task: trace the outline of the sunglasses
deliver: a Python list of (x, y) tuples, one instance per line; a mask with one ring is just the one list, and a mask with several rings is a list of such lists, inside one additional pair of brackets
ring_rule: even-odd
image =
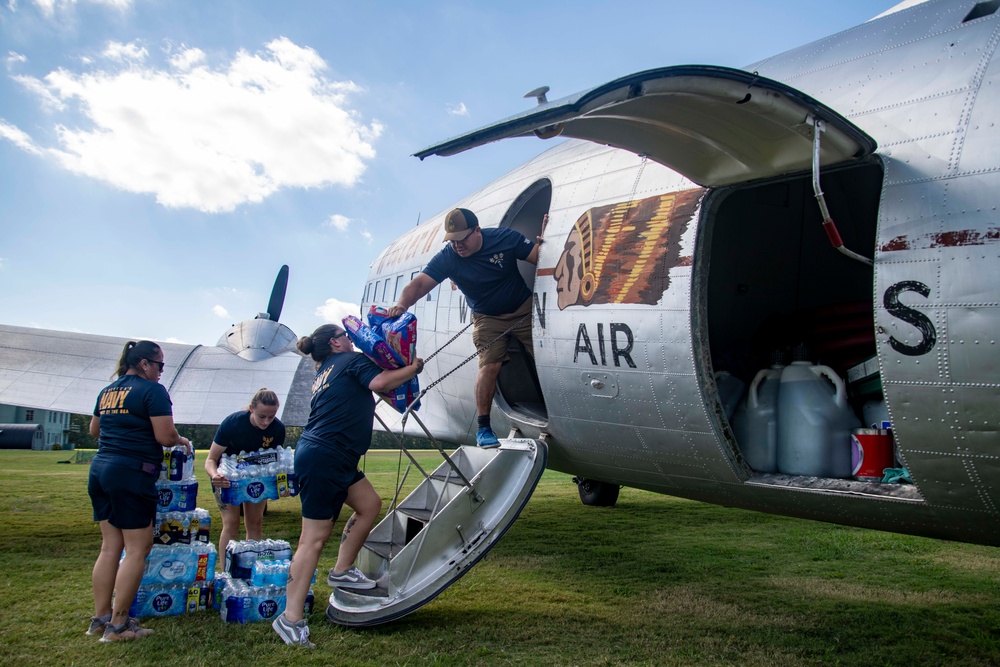
[(451, 240), (450, 243), (457, 244), (461, 244), (468, 240), (475, 232), (478, 227), (474, 227), (465, 236), (460, 239), (455, 240)]
[(332, 336), (330, 340), (334, 340), (340, 337), (347, 335), (347, 331), (343, 331)]
[(162, 373), (165, 365), (163, 361), (157, 361), (150, 359), (146, 358), (145, 360), (150, 363), (152, 364), (156, 364), (157, 365), (160, 372)]

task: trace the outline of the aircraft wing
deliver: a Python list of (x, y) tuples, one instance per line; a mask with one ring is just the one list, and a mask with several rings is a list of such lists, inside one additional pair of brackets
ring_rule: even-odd
[(422, 159), (432, 155), (447, 156), (508, 137), (533, 135), (543, 138), (562, 136), (588, 140), (646, 155), (703, 186), (725, 185), (811, 169), (813, 128), (810, 117), (825, 121), (820, 162), (824, 166), (862, 157), (875, 151), (875, 141), (843, 116), (796, 89), (746, 71), (713, 66), (689, 65), (655, 69), (637, 73), (559, 100), (544, 102), (528, 111), (427, 148), (413, 155)]
[[(265, 386), (277, 392), (282, 407), (279, 416), (286, 425), (303, 425), (308, 415), (310, 391), (314, 370), (312, 361), (294, 352), (286, 352), (251, 362), (222, 347), (160, 342), (164, 355), (165, 366), (161, 382), (169, 390), (173, 404), (175, 422), (182, 424), (219, 424), (224, 417), (246, 405), (257, 390)], [(80, 414), (92, 414), (98, 392), (109, 383), (127, 338), (122, 338), (0, 325), (0, 404), (12, 405)]]

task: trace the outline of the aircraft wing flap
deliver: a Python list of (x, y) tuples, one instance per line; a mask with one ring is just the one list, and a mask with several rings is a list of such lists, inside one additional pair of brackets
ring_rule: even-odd
[(801, 92), (777, 82), (740, 70), (708, 66), (677, 66), (638, 73), (579, 94), (543, 104), (529, 111), (430, 147), (414, 154), (422, 159), (431, 155), (450, 155), (507, 137), (534, 135), (544, 138), (563, 136), (592, 141), (646, 155), (703, 186), (725, 185), (810, 169), (812, 161), (812, 119), (822, 120), (826, 126), (821, 143), (820, 164), (834, 164), (866, 156), (876, 149), (875, 141), (844, 117)]

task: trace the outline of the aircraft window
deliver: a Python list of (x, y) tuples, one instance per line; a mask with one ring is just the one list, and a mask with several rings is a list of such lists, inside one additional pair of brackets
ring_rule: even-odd
[(379, 282), (377, 281), (373, 283), (374, 288), (372, 295), (372, 301), (373, 303), (377, 303), (379, 299), (378, 298), (378, 292)]
[(396, 279), (395, 287), (394, 292), (393, 301), (398, 301), (398, 299), (404, 276), (399, 274)]
[(388, 301), (388, 294), (389, 284), (391, 279), (387, 277), (383, 283), (382, 298), (384, 301)]
[(991, 15), (996, 12), (999, 7), (1000, 9), (1000, 0), (989, 0), (991, 1), (977, 3), (963, 20), (963, 23)]
[(428, 301), (432, 301), (438, 298), (440, 284), (438, 284), (427, 294), (426, 299)]

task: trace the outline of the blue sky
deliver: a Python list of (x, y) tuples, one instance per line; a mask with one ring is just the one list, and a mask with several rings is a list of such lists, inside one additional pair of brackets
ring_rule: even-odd
[(371, 262), (393, 238), (549, 147), (539, 141), (516, 138), (450, 157), (419, 161), (410, 154), (433, 143), (530, 108), (524, 92), (548, 84), (552, 100), (649, 67), (696, 63), (739, 67), (863, 22), (897, 4), (891, 0), (671, 2), (667, 0), (451, 2), (200, 0), (0, 0), (0, 324), (213, 345), (229, 325), (265, 309), (275, 274), (283, 263), (291, 267), (282, 321), (300, 335), (356, 311)]

